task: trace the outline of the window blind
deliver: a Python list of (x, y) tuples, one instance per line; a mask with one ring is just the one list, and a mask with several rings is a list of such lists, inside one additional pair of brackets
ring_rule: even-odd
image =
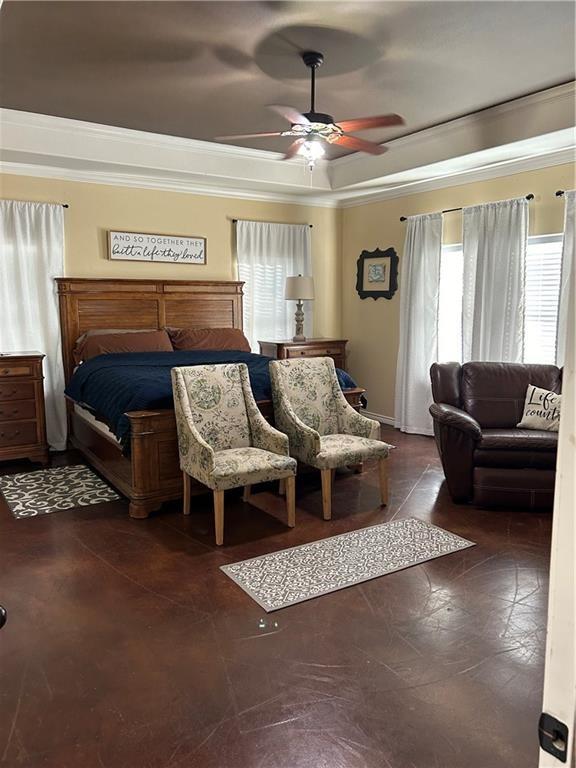
[(549, 235), (543, 236), (529, 237), (528, 242), (525, 267), (524, 357), (525, 363), (540, 363), (555, 364), (555, 359), (558, 307), (561, 273), (562, 235)]

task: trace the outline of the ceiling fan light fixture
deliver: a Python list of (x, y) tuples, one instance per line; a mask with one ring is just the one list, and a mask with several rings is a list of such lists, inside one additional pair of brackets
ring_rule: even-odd
[(325, 156), (325, 149), (321, 140), (316, 139), (308, 139), (302, 142), (298, 151), (298, 154), (302, 156), (306, 159), (310, 171), (312, 171), (317, 161)]

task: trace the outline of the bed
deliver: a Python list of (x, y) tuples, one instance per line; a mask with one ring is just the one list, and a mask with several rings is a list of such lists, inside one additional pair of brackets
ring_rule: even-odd
[[(57, 278), (60, 313), (63, 359), (67, 387), (71, 381), (76, 365), (73, 354), (77, 340), (83, 333), (96, 329), (161, 329), (169, 326), (191, 328), (242, 328), (242, 283), (234, 281), (186, 281), (110, 279)], [(145, 518), (167, 501), (182, 497), (182, 486), (174, 413), (171, 407), (129, 411), (124, 414), (128, 427), (126, 438), (121, 442), (114, 433), (79, 402), (67, 396), (70, 444), (81, 452), (88, 462), (122, 494), (128, 498), (130, 517)], [(364, 389), (356, 387), (343, 391), (353, 408), (360, 409)], [(258, 406), (266, 418), (273, 419), (272, 402), (268, 399), (258, 399)], [(192, 493), (206, 493), (206, 487), (195, 482)]]

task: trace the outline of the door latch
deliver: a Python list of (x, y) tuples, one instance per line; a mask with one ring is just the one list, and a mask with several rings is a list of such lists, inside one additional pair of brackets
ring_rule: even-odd
[(566, 763), (567, 759), (568, 737), (568, 727), (563, 723), (551, 715), (543, 712), (540, 717), (538, 730), (539, 734), (539, 742), (542, 749), (550, 754), (560, 761)]

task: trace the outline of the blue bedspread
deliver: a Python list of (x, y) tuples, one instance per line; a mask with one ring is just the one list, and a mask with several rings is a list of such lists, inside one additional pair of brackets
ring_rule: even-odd
[[(256, 354), (238, 351), (220, 351), (200, 350), (196, 351), (129, 353), (100, 355), (85, 362), (74, 373), (66, 389), (66, 394), (75, 401), (87, 407), (108, 425), (124, 447), (128, 445), (130, 425), (125, 413), (131, 411), (173, 408), (173, 402), (170, 368), (178, 366), (218, 363), (245, 363), (248, 367), (252, 389), (256, 400), (271, 400), (271, 392), (268, 365), (271, 358)], [(351, 377), (343, 371), (336, 370), (342, 390), (356, 387)]]

